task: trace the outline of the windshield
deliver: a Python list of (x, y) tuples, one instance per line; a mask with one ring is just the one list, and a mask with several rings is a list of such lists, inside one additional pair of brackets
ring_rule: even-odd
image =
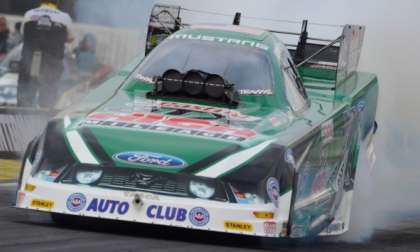
[(229, 82), (234, 84), (239, 93), (243, 95), (253, 95), (251, 94), (265, 95), (273, 93), (273, 79), (271, 63), (266, 51), (257, 48), (206, 41), (192, 40), (184, 40), (172, 39), (166, 41), (153, 51), (147, 59), (140, 66), (138, 73), (145, 77), (150, 78), (163, 75), (166, 70), (173, 69), (185, 73), (191, 70), (198, 70), (213, 74), (219, 75)]

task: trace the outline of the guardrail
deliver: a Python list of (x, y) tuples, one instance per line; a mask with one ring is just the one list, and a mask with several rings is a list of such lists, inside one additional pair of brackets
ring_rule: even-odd
[(52, 112), (44, 110), (38, 110), (26, 108), (14, 108), (0, 107), (0, 158), (16, 158), (22, 155), (30, 141), (41, 132), (46, 125), (48, 120), (52, 116)]

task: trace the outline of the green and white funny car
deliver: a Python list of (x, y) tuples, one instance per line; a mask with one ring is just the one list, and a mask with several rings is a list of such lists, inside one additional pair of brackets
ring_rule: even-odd
[[(235, 25), (194, 25), (169, 35), (143, 59), (139, 59), (88, 95), (83, 103), (71, 111), (64, 112), (49, 122), (44, 132), (29, 145), (24, 158), (15, 205), (19, 208), (50, 212), (55, 220), (86, 217), (152, 224), (256, 236), (297, 238), (310, 236), (343, 234), (349, 227), (351, 205), (360, 146), (374, 134), (378, 91), (378, 83), (376, 75), (356, 71), (364, 31), (364, 27), (345, 25), (343, 34), (337, 40), (325, 45), (307, 43), (304, 35), (296, 49), (288, 49), (273, 32)], [(299, 54), (303, 55), (303, 60), (296, 65)]]

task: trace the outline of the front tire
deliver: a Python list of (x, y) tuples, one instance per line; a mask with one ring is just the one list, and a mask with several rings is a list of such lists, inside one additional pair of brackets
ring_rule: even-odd
[(56, 213), (51, 213), (51, 218), (54, 223), (61, 226), (73, 226), (77, 224), (79, 222), (80, 218), (77, 216), (68, 215)]

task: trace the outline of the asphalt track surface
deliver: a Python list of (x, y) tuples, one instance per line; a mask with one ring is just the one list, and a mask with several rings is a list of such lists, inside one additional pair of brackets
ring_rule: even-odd
[(420, 219), (414, 217), (401, 222), (397, 225), (381, 230), (377, 230), (370, 241), (363, 243), (346, 243), (321, 240), (311, 241), (283, 241), (221, 234), (147, 225), (115, 222), (100, 222), (87, 220), (75, 227), (61, 227), (53, 224), (48, 214), (15, 209), (11, 207), (14, 197), (15, 183), (0, 183), (0, 252), (13, 251), (116, 251), (196, 251), (202, 252), (243, 251), (357, 251), (420, 251)]

